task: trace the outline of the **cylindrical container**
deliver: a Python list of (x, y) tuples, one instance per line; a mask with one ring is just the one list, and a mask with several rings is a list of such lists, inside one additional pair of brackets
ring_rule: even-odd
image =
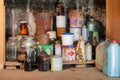
[(41, 71), (48, 71), (50, 68), (50, 56), (46, 53), (44, 49), (40, 52), (40, 55), (38, 57), (38, 70)]
[(72, 33), (63, 33), (62, 36), (62, 45), (65, 46), (69, 45), (73, 45), (73, 40), (74, 42), (73, 38), (74, 40), (74, 34)]
[(30, 36), (26, 36), (25, 39), (24, 41), (23, 39), (22, 46), (24, 46), (26, 49), (27, 53), (27, 57), (28, 59), (30, 57), (30, 53), (29, 55), (30, 51), (30, 47), (33, 46), (37, 45), (36, 44), (35, 39), (34, 41), (34, 37)]
[(39, 37), (38, 41), (39, 39), (39, 44), (49, 44), (49, 35), (47, 34), (40, 34)]
[(63, 46), (62, 51), (62, 55), (63, 61), (69, 61), (77, 59), (76, 58), (75, 50), (75, 46), (73, 45), (71, 46)]
[(85, 47), (86, 56), (86, 60), (92, 60), (92, 44), (89, 42), (88, 41)]
[(84, 23), (84, 12), (83, 11), (73, 10), (74, 11), (70, 11), (69, 14), (70, 23), (70, 27), (83, 27)]
[(120, 54), (120, 47), (118, 43), (117, 44), (116, 40), (112, 40), (110, 44), (107, 49), (107, 54), (106, 52), (107, 55), (105, 60), (104, 58), (104, 60), (103, 64), (104, 62), (103, 67), (103, 73), (110, 77), (120, 77), (120, 56), (119, 58)]
[(79, 39), (79, 38), (81, 34), (81, 28), (77, 27), (70, 27), (70, 33), (74, 33), (74, 41), (80, 40)]
[(92, 38), (96, 37), (97, 42), (99, 42), (99, 33), (97, 31), (93, 31), (93, 35)]
[(51, 71), (62, 71), (63, 68), (62, 63), (62, 58), (59, 56), (53, 56), (51, 59)]
[(22, 63), (26, 60), (27, 56), (27, 52), (25, 47), (21, 47), (18, 51), (17, 58), (18, 62), (22, 62)]
[(30, 54), (29, 52), (30, 56), (31, 62), (33, 62), (33, 64), (36, 64), (37, 62), (37, 57), (38, 53), (37, 48), (36, 46), (31, 46), (30, 49)]
[(33, 69), (33, 65), (31, 60), (25, 60), (24, 65), (24, 70), (27, 71), (32, 71)]
[(56, 31), (48, 31), (47, 34), (49, 35), (49, 39), (56, 39)]
[(22, 35), (29, 35), (29, 31), (27, 22), (25, 21), (21, 21), (20, 24), (20, 29), (19, 34)]
[(83, 39), (85, 42), (88, 41), (88, 31), (85, 25), (84, 26), (82, 29), (82, 33)]
[(9, 40), (7, 41), (6, 50), (6, 60), (11, 61), (16, 61), (17, 59), (18, 45), (17, 38), (15, 37), (9, 37)]
[(36, 27), (36, 31), (35, 35), (38, 36), (41, 34), (45, 34), (47, 32), (51, 30), (51, 24), (52, 16), (52, 12), (48, 10), (43, 10), (40, 12), (36, 12), (35, 15)]
[(62, 55), (62, 47), (60, 43), (60, 41), (56, 41), (55, 44), (55, 55), (60, 56)]
[(64, 28), (57, 28), (57, 38), (61, 38), (62, 33), (66, 33), (66, 27)]

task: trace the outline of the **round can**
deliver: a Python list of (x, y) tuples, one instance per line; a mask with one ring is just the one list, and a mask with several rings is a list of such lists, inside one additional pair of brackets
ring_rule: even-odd
[(62, 71), (63, 68), (62, 63), (62, 58), (59, 56), (53, 56), (51, 59), (51, 71)]
[(77, 27), (70, 27), (70, 33), (74, 33), (74, 41), (80, 40), (79, 39), (79, 38), (81, 34), (81, 28)]
[(62, 51), (62, 55), (63, 61), (67, 61), (70, 60), (68, 61), (75, 60), (76, 57), (74, 56), (76, 56), (75, 51), (75, 46), (73, 45), (71, 46), (63, 46)]
[(73, 45), (73, 38), (74, 34), (72, 33), (63, 33), (62, 36), (62, 45), (64, 46)]

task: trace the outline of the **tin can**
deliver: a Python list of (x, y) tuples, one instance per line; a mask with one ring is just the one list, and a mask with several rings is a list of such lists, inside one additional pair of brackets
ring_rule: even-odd
[(51, 59), (51, 71), (62, 71), (63, 68), (62, 63), (62, 57), (58, 56), (53, 56)]
[(63, 46), (62, 53), (63, 62), (64, 61), (70, 61), (75, 60), (75, 55), (76, 57), (75, 50), (75, 46), (73, 45), (71, 46)]
[(74, 33), (74, 41), (75, 41), (79, 40), (79, 38), (81, 35), (81, 28), (77, 27), (70, 27), (70, 33)]
[(74, 34), (72, 33), (63, 33), (62, 36), (62, 45), (65, 46), (73, 45), (73, 38)]

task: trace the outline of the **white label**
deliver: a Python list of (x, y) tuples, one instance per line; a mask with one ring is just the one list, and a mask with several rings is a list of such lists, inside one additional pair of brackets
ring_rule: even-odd
[(54, 71), (61, 71), (62, 69), (62, 58), (52, 58), (51, 63), (51, 70)]
[(59, 45), (55, 45), (55, 55), (61, 56), (61, 46)]
[(86, 60), (92, 60), (92, 46), (88, 43), (86, 46)]
[(62, 28), (66, 27), (65, 24), (66, 26), (65, 17), (66, 16), (57, 16), (56, 19), (56, 24), (57, 28)]

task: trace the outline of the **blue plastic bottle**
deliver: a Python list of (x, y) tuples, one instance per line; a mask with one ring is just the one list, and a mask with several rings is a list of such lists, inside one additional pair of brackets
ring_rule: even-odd
[(110, 77), (120, 77), (120, 47), (118, 43), (114, 40), (112, 40), (106, 51), (108, 51), (106, 53), (106, 57), (105, 56), (104, 59), (106, 58), (106, 61), (105, 59), (103, 63), (103, 69), (102, 69), (104, 74)]

